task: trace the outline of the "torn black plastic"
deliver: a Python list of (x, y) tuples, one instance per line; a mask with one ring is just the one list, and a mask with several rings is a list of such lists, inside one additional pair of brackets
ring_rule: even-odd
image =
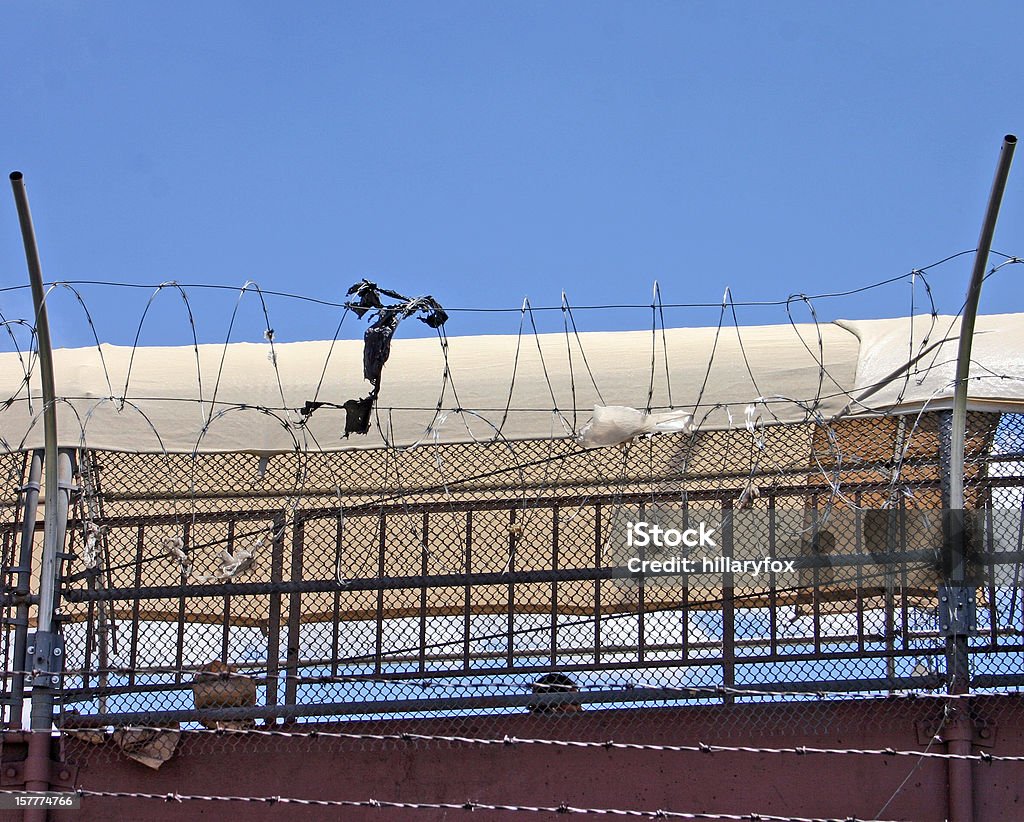
[(391, 341), (402, 318), (398, 312), (383, 308), (379, 313), (376, 320), (371, 323), (364, 334), (363, 368), (364, 376), (375, 388), (379, 386), (382, 370), (390, 355)]
[[(346, 412), (344, 439), (351, 434), (365, 434), (369, 432), (372, 410), (379, 394), (383, 369), (390, 356), (391, 342), (401, 321), (414, 315), (431, 328), (436, 329), (444, 325), (449, 317), (440, 304), (431, 296), (409, 298), (364, 279), (351, 287), (346, 294), (351, 298), (346, 305), (356, 316), (362, 318), (373, 311), (373, 317), (364, 334), (363, 370), (364, 378), (374, 387), (366, 397), (347, 400), (343, 405)], [(308, 401), (303, 409), (304, 422), (322, 404)], [(382, 297), (397, 301), (389, 305), (384, 304)]]
[(345, 431), (344, 435), (346, 439), (352, 433), (364, 434), (368, 433), (370, 426), (370, 418), (377, 392), (376, 388), (371, 394), (364, 398), (347, 400), (343, 405), (346, 412)]

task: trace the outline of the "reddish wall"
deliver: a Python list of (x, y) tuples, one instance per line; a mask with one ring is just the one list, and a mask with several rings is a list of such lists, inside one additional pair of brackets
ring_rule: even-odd
[[(65, 758), (78, 764), (78, 784), (88, 789), (167, 793), (275, 795), (310, 798), (403, 800), (418, 802), (479, 802), (679, 811), (874, 818), (910, 772), (912, 776), (881, 817), (887, 819), (941, 820), (947, 815), (947, 762), (906, 757), (586, 750), (524, 745), (487, 747), (409, 742), (349, 742), (303, 739), (226, 739), (206, 735), (184, 739), (175, 757), (157, 772), (128, 760), (112, 749), (69, 742)], [(934, 699), (895, 702), (721, 707), (586, 712), (556, 721), (536, 716), (482, 717), (477, 719), (407, 721), (401, 724), (348, 723), (329, 727), (350, 732), (453, 734), (492, 738), (506, 736), (694, 744), (699, 741), (732, 745), (923, 749), (938, 706)], [(334, 809), (195, 802), (182, 805), (162, 802), (87, 798), (80, 819), (101, 820), (224, 818), (259, 820), (340, 818), (343, 813)], [(976, 820), (1024, 819), (1024, 767), (1018, 763), (973, 764)], [(1024, 715), (1021, 700), (1007, 697), (976, 702), (975, 719), (988, 719), (988, 752), (1024, 754)], [(466, 820), (563, 819), (562, 815), (443, 811), (365, 810), (344, 811), (345, 820)], [(4, 762), (24, 756), (20, 744), (6, 745)]]

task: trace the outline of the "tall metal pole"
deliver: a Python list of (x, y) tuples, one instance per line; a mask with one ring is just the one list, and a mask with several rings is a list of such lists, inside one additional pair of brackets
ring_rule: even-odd
[(949, 488), (943, 503), (947, 510), (945, 533), (946, 548), (945, 567), (947, 584), (940, 595), (940, 607), (947, 640), (947, 687), (952, 694), (969, 691), (968, 639), (973, 608), (966, 572), (966, 538), (970, 526), (966, 518), (964, 493), (966, 420), (971, 350), (981, 291), (999, 211), (1016, 143), (1015, 135), (1005, 135), (981, 231), (961, 322), (952, 413), (943, 415), (941, 427), (943, 452), (948, 438), (948, 472), (944, 471), (943, 484)]
[(22, 172), (16, 171), (10, 174), (10, 178), (23, 239), (34, 307), (43, 403), (45, 488), (44, 546), (40, 571), (40, 585), (37, 630), (44, 633), (50, 630), (53, 610), (58, 548), (53, 515), (57, 508), (59, 496), (58, 448), (56, 398), (51, 342), (41, 267), (32, 219)]
[[(964, 491), (963, 487), (966, 414), (971, 349), (981, 290), (987, 265), (999, 211), (1017, 140), (1014, 135), (1005, 135), (978, 243), (973, 271), (967, 293), (961, 324), (953, 402), (950, 491), (950, 509), (961, 511), (964, 507)], [(955, 573), (963, 573), (961, 556), (960, 571), (955, 565), (951, 570)]]
[[(32, 672), (31, 734), (24, 775), (26, 790), (45, 791), (50, 787), (51, 739), (50, 732), (53, 721), (53, 688), (58, 682), (62, 650), (53, 623), (56, 604), (59, 555), (63, 551), (71, 486), (71, 463), (69, 451), (58, 451), (56, 398), (51, 341), (40, 260), (23, 175), (18, 171), (11, 173), (10, 178), (23, 239), (35, 313), (35, 323), (43, 403), (45, 488), (44, 541), (41, 560), (36, 633), (26, 658)], [(25, 821), (45, 822), (46, 810), (33, 809), (25, 813)]]
[[(1015, 135), (1005, 135), (980, 235), (961, 322), (952, 413), (944, 412), (940, 418), (940, 461), (943, 472), (943, 503), (947, 510), (945, 525), (946, 554), (945, 559), (946, 583), (940, 588), (939, 607), (941, 626), (946, 636), (947, 691), (955, 695), (970, 692), (969, 637), (974, 626), (974, 590), (967, 577), (966, 558), (967, 536), (971, 526), (966, 514), (964, 493), (967, 408), (971, 350), (981, 291), (1000, 207), (1016, 143)], [(973, 777), (970, 760), (952, 758), (948, 763), (948, 818), (953, 822), (970, 822), (973, 818)], [(944, 732), (948, 753), (965, 758), (972, 753), (973, 729), (968, 699), (952, 700)]]

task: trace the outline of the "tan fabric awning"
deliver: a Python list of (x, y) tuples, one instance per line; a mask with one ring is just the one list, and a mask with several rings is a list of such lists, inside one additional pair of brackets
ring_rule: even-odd
[[(276, 370), (268, 343), (137, 348), (108, 346), (62, 350), (55, 352), (61, 445), (145, 453), (330, 451), (381, 447), (386, 440), (403, 447), (422, 442), (454, 443), (503, 437), (510, 440), (561, 438), (579, 433), (596, 405), (682, 410), (692, 414), (698, 431), (743, 427), (745, 406), (765, 397), (756, 411), (765, 423), (803, 421), (811, 408), (823, 416), (937, 408), (950, 404), (959, 322), (940, 316), (932, 328), (932, 342), (950, 338), (911, 367), (909, 381), (902, 372), (862, 403), (854, 401), (868, 389), (889, 378), (919, 352), (931, 318), (902, 319), (759, 327), (674, 329), (661, 332), (596, 332), (567, 337), (562, 334), (450, 337), (446, 379), (444, 354), (438, 339), (395, 340), (368, 435), (343, 438), (346, 401), (367, 396), (370, 386), (362, 377), (363, 340), (329, 341), (275, 344)], [(971, 372), (971, 406), (983, 411), (1024, 409), (1024, 314), (979, 316)], [(43, 443), (37, 362), (31, 370), (32, 402), (25, 387), (25, 365), (16, 354), (0, 354), (0, 395), (14, 400), (0, 415), (0, 434), (10, 449), (39, 447)], [(303, 425), (302, 407), (312, 400), (325, 403)]]

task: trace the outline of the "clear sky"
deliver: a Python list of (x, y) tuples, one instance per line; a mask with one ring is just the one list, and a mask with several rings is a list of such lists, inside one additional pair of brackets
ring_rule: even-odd
[[(740, 301), (851, 288), (910, 271), (975, 245), (1003, 134), (1024, 132), (1024, 67), (1021, 56), (1024, 4), (1018, 2), (325, 2), (3, 2), (0, 60), (4, 104), (0, 148), (6, 169), (25, 172), (48, 279), (243, 284), (337, 300), (362, 276), (409, 294), (431, 293), (448, 306), (518, 307), (527, 294), (535, 305), (558, 305), (563, 288), (574, 304), (647, 303), (656, 278), (667, 302), (718, 302), (728, 285)], [(130, 344), (148, 292), (90, 286), (83, 289), (103, 340)], [(339, 312), (279, 298), (270, 302), (280, 340), (330, 337)], [(819, 305), (823, 317), (900, 315), (909, 310), (909, 288), (902, 285)], [(994, 248), (1024, 257), (1024, 161), (1012, 172)], [(143, 333), (143, 343), (188, 343), (191, 336), (177, 300), (161, 296)], [(5, 286), (26, 282), (15, 210), (9, 197), (0, 214), (0, 266)], [(202, 341), (223, 341), (234, 296), (191, 289)], [(1010, 266), (986, 285), (983, 311), (1024, 310), (1024, 267)], [(957, 311), (972, 263), (967, 255), (932, 272), (940, 310)], [(69, 292), (53, 297), (54, 335), (58, 345), (85, 345), (88, 334)], [(449, 334), (515, 331), (518, 316), (455, 312)], [(650, 310), (579, 313), (580, 329), (645, 327)], [(259, 339), (258, 301), (245, 301), (236, 338)], [(713, 324), (717, 311), (670, 310), (670, 325)], [(26, 315), (25, 293), (5, 293), (0, 304), (7, 316)], [(747, 309), (741, 322), (785, 322), (785, 312)], [(541, 318), (542, 327), (561, 327), (554, 312)]]

